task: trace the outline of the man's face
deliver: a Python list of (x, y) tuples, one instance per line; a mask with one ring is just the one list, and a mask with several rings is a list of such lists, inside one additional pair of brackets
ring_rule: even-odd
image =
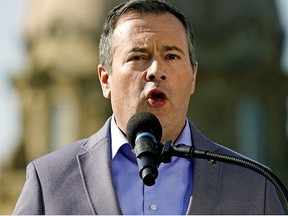
[(125, 133), (128, 120), (136, 113), (145, 111), (153, 113), (157, 116), (161, 123), (163, 130), (163, 135), (162, 140), (175, 140), (183, 128), (190, 98), (194, 91), (196, 78), (197, 64), (195, 65), (193, 70), (190, 62), (185, 30), (181, 22), (175, 17), (168, 13), (161, 15), (156, 15), (150, 14), (142, 15), (135, 13), (128, 13), (120, 18), (115, 29), (113, 36), (114, 52), (113, 51), (112, 72), (101, 66), (98, 67), (98, 72), (104, 96), (111, 99), (112, 108), (115, 116), (118, 127)]

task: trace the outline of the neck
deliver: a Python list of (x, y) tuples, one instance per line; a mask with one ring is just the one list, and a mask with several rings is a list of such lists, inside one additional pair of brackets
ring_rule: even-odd
[(165, 143), (166, 141), (171, 140), (174, 142), (175, 142), (180, 135), (184, 129), (186, 124), (186, 119), (182, 125), (181, 123), (181, 126), (175, 128), (167, 127), (163, 127), (162, 130), (163, 128), (163, 133), (161, 141), (161, 143)]

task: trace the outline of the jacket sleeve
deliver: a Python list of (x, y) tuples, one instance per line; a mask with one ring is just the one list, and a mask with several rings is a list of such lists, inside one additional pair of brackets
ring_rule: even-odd
[(12, 214), (15, 215), (37, 215), (46, 214), (43, 210), (43, 200), (41, 184), (40, 183), (37, 172), (33, 163), (33, 162), (29, 164), (28, 163), (26, 174), (26, 181), (24, 185), (23, 189), (19, 197), (14, 210)]
[[(266, 180), (266, 188), (265, 205), (264, 214), (269, 215), (283, 215), (285, 214), (280, 202), (280, 201), (277, 196), (274, 185), (267, 179)], [(278, 197), (281, 198), (283, 197)]]

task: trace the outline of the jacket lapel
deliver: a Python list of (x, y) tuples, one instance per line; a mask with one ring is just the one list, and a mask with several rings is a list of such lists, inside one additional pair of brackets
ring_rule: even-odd
[[(204, 214), (208, 215), (213, 214), (214, 208), (217, 202), (218, 198), (218, 193), (220, 184), (221, 176), (222, 163), (216, 163), (215, 165), (208, 161), (203, 159), (194, 159), (194, 167), (193, 190), (192, 197), (190, 201), (188, 209), (187, 214)], [(197, 149), (202, 149), (212, 151), (216, 151), (219, 147), (213, 143), (196, 129), (194, 125), (190, 121), (190, 127), (192, 132), (192, 136), (193, 144)]]
[(88, 140), (82, 147), (89, 151), (84, 154), (78, 156), (78, 161), (81, 174), (85, 190), (92, 209), (94, 214), (103, 214), (115, 215), (122, 214), (120, 208), (117, 196), (114, 189), (112, 176), (111, 173), (111, 166), (109, 126), (110, 126), (110, 118), (101, 130), (95, 134), (91, 136)]

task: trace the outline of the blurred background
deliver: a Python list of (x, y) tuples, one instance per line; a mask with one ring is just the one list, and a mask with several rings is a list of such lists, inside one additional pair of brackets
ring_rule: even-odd
[[(111, 113), (110, 102), (102, 97), (97, 75), (99, 37), (105, 16), (109, 10), (122, 0), (12, 0), (2, 0), (0, 10), (0, 214), (11, 214), (25, 180), (25, 168), (28, 163), (36, 158), (67, 145), (76, 140), (89, 136), (98, 130)], [(199, 64), (196, 91), (191, 100), (189, 116), (199, 129), (211, 139), (258, 161), (272, 168), (275, 174), (288, 186), (288, 170), (287, 166), (288, 146), (288, 0), (251, 0), (247, 1), (233, 0), (169, 0), (186, 14), (191, 21), (195, 36), (197, 57)]]

